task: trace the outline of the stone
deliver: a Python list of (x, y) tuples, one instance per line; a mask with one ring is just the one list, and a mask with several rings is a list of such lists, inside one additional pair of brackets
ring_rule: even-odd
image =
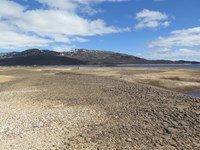
[(127, 138), (126, 141), (128, 142), (132, 142), (132, 138)]
[(168, 134), (171, 134), (170, 130), (168, 129), (170, 128), (164, 128), (164, 132)]
[(91, 140), (92, 139), (88, 137), (86, 138), (85, 139), (86, 142), (90, 142)]

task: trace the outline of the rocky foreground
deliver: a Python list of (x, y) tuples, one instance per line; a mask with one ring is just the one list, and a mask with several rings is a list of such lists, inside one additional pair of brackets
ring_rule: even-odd
[(33, 69), (9, 69), (5, 70), (1, 69), (0, 74), (7, 75), (15, 75), (15, 79), (11, 81), (0, 84), (0, 149), (3, 150), (82, 150), (129, 150), (162, 149), (171, 150), (175, 149), (196, 150), (200, 150), (200, 99), (187, 96), (161, 89), (152, 87), (109, 78), (78, 74), (67, 74), (50, 71), (37, 70)]

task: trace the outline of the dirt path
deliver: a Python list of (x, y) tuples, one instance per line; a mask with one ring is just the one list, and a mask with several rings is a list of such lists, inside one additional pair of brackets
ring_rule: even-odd
[(194, 149), (198, 150), (200, 147), (200, 100), (180, 94), (156, 88), (151, 87), (108, 78), (76, 74), (65, 74), (49, 71), (35, 71), (35, 69), (11, 69), (4, 72), (5, 75), (15, 75), (16, 79), (12, 81), (1, 84), (0, 89), (0, 149), (5, 150), (25, 150), (29, 149), (33, 150), (66, 149), (76, 150), (87, 149), (95, 150), (148, 149)]

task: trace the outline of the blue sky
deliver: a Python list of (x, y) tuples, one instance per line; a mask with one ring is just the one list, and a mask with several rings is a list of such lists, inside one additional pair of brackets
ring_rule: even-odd
[(79, 48), (83, 48), (97, 50), (109, 50), (138, 56), (150, 59), (193, 60), (200, 61), (200, 2), (199, 0), (55, 0), (1, 0), (0, 3), (0, 52), (19, 51), (31, 48), (48, 49), (59, 51), (64, 51)]

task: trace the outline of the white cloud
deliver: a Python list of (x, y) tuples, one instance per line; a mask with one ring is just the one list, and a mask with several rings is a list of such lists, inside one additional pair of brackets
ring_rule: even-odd
[(62, 9), (66, 11), (74, 11), (77, 7), (76, 3), (73, 2), (73, 0), (56, 0), (56, 3), (55, 0), (37, 0), (37, 1), (45, 6), (48, 6), (49, 8), (56, 9)]
[(168, 25), (169, 27), (170, 23), (168, 20), (168, 16), (164, 13), (157, 11), (152, 11), (147, 9), (143, 9), (142, 11), (136, 14), (136, 19), (138, 22), (135, 26), (136, 29), (149, 28), (150, 28), (167, 27)]
[(150, 48), (155, 47), (166, 47), (181, 46), (185, 46), (189, 47), (196, 46), (200, 46), (200, 27), (196, 27), (187, 29), (180, 30), (176, 30), (171, 32), (171, 36), (167, 37), (160, 37), (154, 41), (150, 42), (149, 45)]
[(129, 1), (127, 0), (72, 0), (72, 1), (84, 4), (96, 3), (109, 2), (118, 2)]
[(0, 8), (1, 6), (0, 13), (0, 20), (3, 16), (3, 18), (8, 18), (17, 17), (21, 16), (23, 12), (25, 9), (25, 7), (24, 7), (19, 4), (14, 2), (15, 1), (7, 0), (1, 0), (0, 5), (1, 5)]
[(57, 0), (56, 2), (53, 0), (36, 0), (44, 6), (39, 8), (30, 10), (16, 2), (9, 0), (1, 0), (0, 19), (0, 30), (3, 30), (0, 35), (1, 42), (0, 43), (0, 48), (7, 49), (15, 47), (23, 47), (31, 46), (35, 47), (40, 46), (45, 46), (54, 43), (58, 42), (62, 43), (85, 42), (89, 41), (83, 37), (92, 36), (108, 34), (120, 32), (126, 32), (130, 30), (129, 28), (120, 28), (109, 25), (102, 19), (93, 19), (93, 20), (83, 17), (78, 13), (77, 9), (83, 5), (85, 6), (81, 8), (87, 7), (91, 9), (86, 11), (92, 11), (91, 3), (94, 4), (104, 2), (120, 2), (125, 0)]
[(127, 0), (57, 0), (55, 5), (55, 1), (53, 0), (36, 0), (39, 2), (43, 4), (45, 4), (51, 7), (56, 8), (68, 8), (70, 6), (74, 6), (78, 4), (82, 4), (87, 5), (94, 3), (92, 4), (96, 3), (109, 2), (118, 2), (129, 1)]
[(49, 8), (58, 9), (62, 9), (66, 11), (70, 11), (72, 12), (76, 10), (76, 9), (80, 9), (81, 11), (81, 12), (91, 15), (101, 12), (102, 12), (102, 10), (94, 9), (90, 6), (92, 5), (104, 2), (118, 2), (129, 1), (127, 0), (56, 0), (56, 2), (55, 4), (55, 0), (37, 0), (37, 1), (45, 6), (48, 6)]
[(62, 45), (56, 46), (52, 46), (50, 47), (52, 51), (53, 50), (59, 52), (70, 51), (75, 49), (79, 47), (75, 46), (76, 45), (70, 45), (64, 44)]
[(113, 33), (120, 32), (124, 31), (124, 29), (120, 29), (115, 27), (109, 26), (108, 27), (104, 21), (100, 19), (94, 20), (89, 20), (81, 17), (76, 14), (63, 11), (59, 10), (32, 10), (34, 11), (29, 11), (25, 13), (24, 13), (23, 17), (19, 20), (14, 21), (15, 24), (23, 30), (29, 32), (34, 32), (41, 35), (45, 36), (50, 34), (53, 33), (69, 35), (88, 36), (99, 35)]
[(193, 60), (200, 61), (200, 27), (193, 27), (195, 28), (191, 28), (185, 29), (172, 31), (169, 37), (159, 37), (155, 40), (149, 43), (148, 46), (150, 49), (145, 51), (143, 54), (144, 55), (149, 58), (152, 59), (161, 59), (180, 60)]
[(14, 26), (5, 24), (6, 23), (0, 22), (0, 27), (1, 31), (0, 38), (0, 48), (5, 49), (14, 49), (26, 47), (26, 48), (33, 47), (36, 45), (39, 47), (46, 46), (52, 42), (51, 40), (45, 39), (35, 35), (27, 34), (24, 33), (16, 30), (18, 29)]
[(20, 33), (9, 31), (1, 31), (1, 34), (4, 36), (0, 36), (0, 48), (6, 49), (10, 49), (27, 47), (33, 47), (37, 45), (39, 47), (41, 47), (46, 46), (52, 42), (51, 40), (44, 39), (37, 36), (22, 34), (24, 33)]
[(76, 38), (72, 38), (71, 41), (75, 42), (79, 42), (84, 43), (85, 42), (89, 42), (89, 40), (87, 39), (82, 38), (78, 37), (74, 37)]
[(167, 48), (164, 48), (160, 49), (156, 49), (158, 50), (152, 49), (154, 50), (148, 50), (146, 51), (142, 54), (139, 56), (145, 57), (149, 59), (155, 60), (159, 59), (168, 60), (181, 60), (196, 61), (200, 61), (200, 48), (198, 49), (191, 49), (183, 48), (175, 50), (174, 50)]
[(105, 12), (101, 9), (94, 9), (89, 6), (84, 6), (86, 7), (80, 7), (80, 12), (87, 15), (92, 16), (97, 14), (100, 13)]

